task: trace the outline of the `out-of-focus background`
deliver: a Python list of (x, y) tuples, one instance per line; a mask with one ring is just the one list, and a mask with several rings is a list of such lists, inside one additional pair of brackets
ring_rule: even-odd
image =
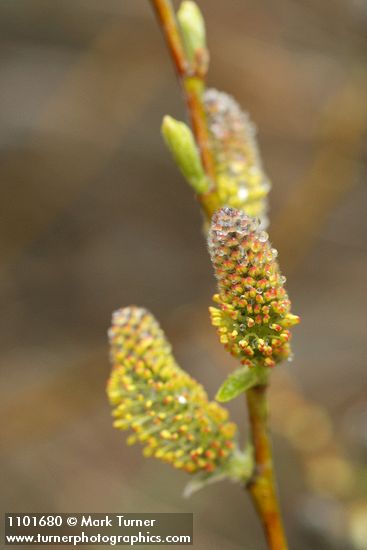
[[(196, 549), (265, 550), (260, 526), (246, 495), (236, 486), (221, 483), (184, 501), (180, 495), (188, 477), (152, 460), (143, 459), (139, 448), (126, 448), (124, 435), (112, 429), (105, 388), (109, 367), (106, 332), (113, 309), (133, 303), (149, 307), (160, 320), (172, 342), (180, 364), (205, 384), (211, 397), (233, 364), (221, 348), (206, 313), (215, 287), (201, 226), (199, 208), (164, 147), (159, 130), (163, 114), (186, 117), (183, 101), (167, 50), (147, 0), (2, 0), (0, 7), (0, 121), (1, 241), (1, 376), (0, 403), (2, 414), (1, 500), (4, 511), (116, 512), (194, 511)], [(270, 236), (279, 253), (295, 312), (302, 316), (302, 324), (294, 330), (295, 362), (275, 369), (272, 396), (274, 444), (281, 498), (292, 549), (367, 549), (367, 531), (366, 240), (367, 4), (362, 0), (262, 0), (200, 0), (206, 20), (211, 58), (209, 84), (233, 94), (256, 121), (265, 167), (272, 180)], [(246, 427), (245, 406), (239, 398), (231, 407), (234, 418)]]

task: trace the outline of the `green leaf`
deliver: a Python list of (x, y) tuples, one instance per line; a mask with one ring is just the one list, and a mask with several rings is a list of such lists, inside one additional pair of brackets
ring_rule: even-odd
[(188, 482), (184, 489), (183, 496), (187, 498), (191, 497), (193, 494), (210, 485), (214, 483), (219, 482), (227, 478), (226, 472), (222, 471), (218, 473), (209, 475), (207, 474), (198, 475)]
[(219, 389), (216, 396), (216, 400), (220, 402), (226, 402), (232, 400), (240, 394), (246, 391), (255, 385), (266, 384), (267, 374), (262, 367), (251, 368), (244, 366), (231, 373)]
[(251, 445), (248, 443), (243, 452), (238, 449), (236, 449), (222, 470), (213, 474), (203, 473), (196, 475), (186, 486), (184, 490), (183, 496), (187, 498), (198, 491), (214, 483), (227, 479), (233, 482), (237, 482), (244, 484), (249, 480), (253, 472), (255, 466), (253, 449)]

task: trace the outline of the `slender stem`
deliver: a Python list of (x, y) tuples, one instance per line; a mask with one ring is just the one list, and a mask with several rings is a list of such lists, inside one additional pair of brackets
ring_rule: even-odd
[(179, 76), (182, 78), (187, 74), (189, 68), (177, 23), (171, 2), (167, 0), (152, 0), (152, 4), (155, 10), (166, 39), (167, 43), (169, 49)]
[(211, 188), (209, 192), (198, 197), (206, 214), (210, 219), (215, 210), (220, 206), (216, 191), (215, 182), (215, 166), (214, 159), (209, 144), (209, 135), (205, 112), (202, 97), (205, 86), (205, 70), (195, 71), (186, 56), (183, 44), (173, 8), (170, 0), (151, 0), (161, 26), (180, 81), (184, 92), (188, 111), (191, 121), (193, 131), (200, 153), (204, 169), (211, 183)]
[(267, 385), (260, 385), (254, 387), (247, 391), (247, 403), (254, 448), (255, 462), (255, 470), (253, 475), (247, 486), (262, 522), (269, 547), (272, 550), (287, 550), (288, 547), (282, 522), (276, 489), (273, 468), (272, 450), (268, 425), (267, 396), (266, 398)]

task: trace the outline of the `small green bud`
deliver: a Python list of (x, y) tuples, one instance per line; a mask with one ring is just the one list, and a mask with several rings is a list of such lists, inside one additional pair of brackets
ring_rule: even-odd
[(177, 13), (177, 17), (185, 47), (186, 55), (191, 62), (195, 61), (197, 52), (206, 50), (206, 36), (204, 19), (200, 10), (196, 3), (192, 1), (186, 0), (181, 3), (181, 5)]
[(162, 133), (165, 141), (177, 165), (184, 176), (197, 194), (202, 194), (208, 192), (210, 187), (208, 179), (204, 171), (196, 144), (192, 133), (189, 127), (184, 123), (176, 120), (169, 116), (165, 116), (162, 125)]

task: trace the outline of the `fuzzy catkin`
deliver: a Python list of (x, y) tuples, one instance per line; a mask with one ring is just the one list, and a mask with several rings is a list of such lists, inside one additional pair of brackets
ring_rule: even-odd
[(291, 357), (290, 339), (291, 335), (289, 328), (299, 322), (299, 318), (290, 312), (291, 303), (284, 287), (285, 277), (281, 275), (277, 260), (277, 251), (271, 247), (267, 233), (260, 228), (259, 221), (248, 216), (243, 212), (232, 208), (225, 207), (217, 211), (213, 216), (208, 238), (208, 246), (218, 285), (218, 293), (213, 298), (219, 307), (210, 307), (212, 324), (217, 327), (221, 342), (232, 355), (240, 359), (241, 363), (250, 367), (274, 367), (278, 362)]
[(248, 215), (260, 217), (263, 229), (268, 226), (267, 211), (267, 198), (271, 185), (263, 170), (256, 140), (256, 133), (255, 128), (247, 113), (243, 112), (237, 102), (228, 94), (212, 89), (207, 89), (204, 94), (204, 103), (210, 138), (210, 147), (214, 154), (216, 173), (217, 190), (221, 204), (242, 210)]
[(211, 473), (220, 470), (230, 459), (236, 448), (236, 425), (228, 420), (228, 411), (214, 402), (210, 402), (203, 387), (178, 366), (172, 354), (170, 345), (155, 318), (145, 309), (132, 306), (116, 311), (113, 315), (112, 326), (109, 331), (109, 336), (113, 366), (107, 389), (110, 402), (114, 409), (114, 427), (124, 430), (131, 429), (134, 433), (128, 439), (129, 444), (140, 442), (145, 446), (144, 455), (158, 458), (190, 473), (203, 472)]

